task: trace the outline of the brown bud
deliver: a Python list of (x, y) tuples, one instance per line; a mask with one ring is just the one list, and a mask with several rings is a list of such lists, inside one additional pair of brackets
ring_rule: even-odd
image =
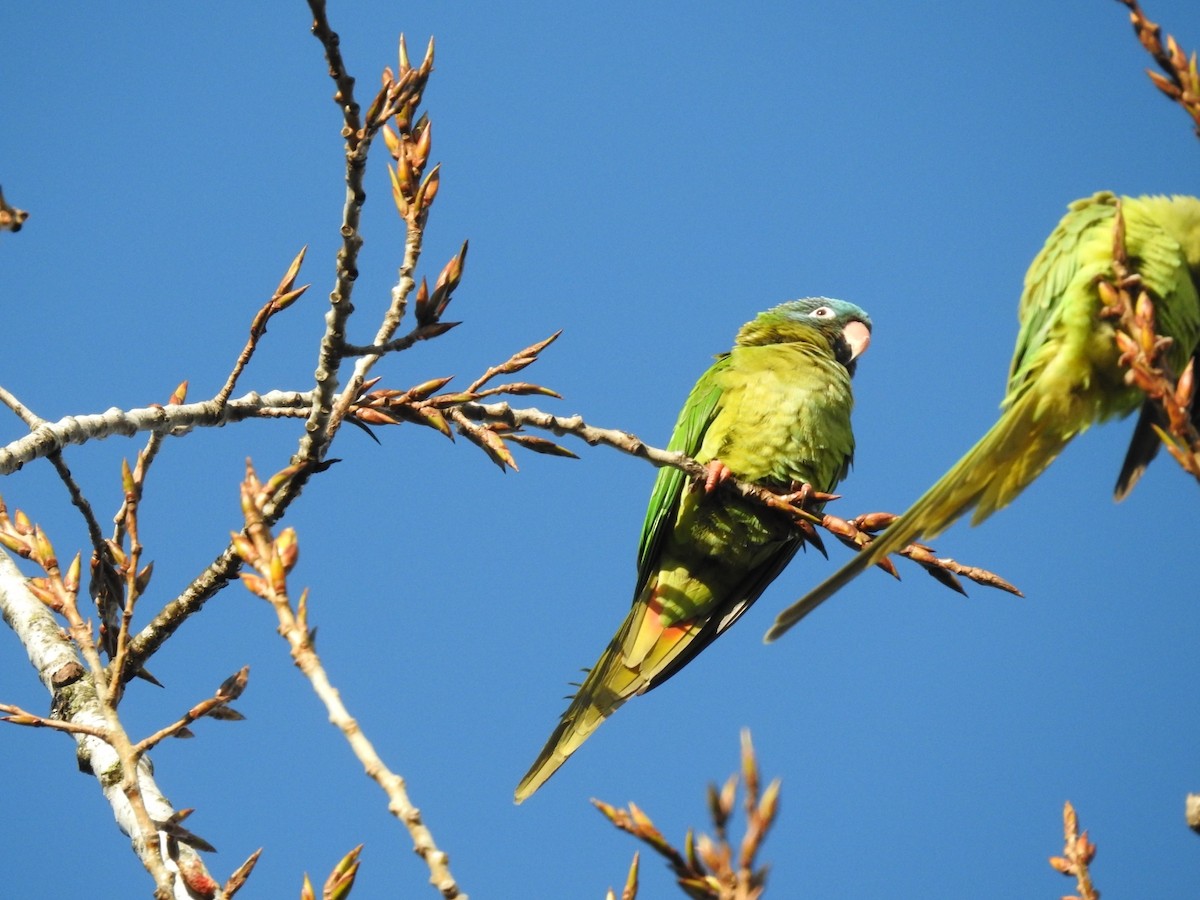
[(758, 815), (765, 823), (770, 824), (775, 818), (778, 812), (781, 782), (778, 778), (772, 781), (763, 792), (757, 811)]
[(440, 164), (438, 164), (427, 175), (417, 193), (416, 204), (420, 209), (428, 209), (432, 204), (438, 192), (440, 184)]
[(1182, 95), (1182, 89), (1169, 79), (1158, 73), (1147, 69), (1146, 74), (1159, 89), (1170, 98), (1177, 101)]
[(1048, 859), (1050, 866), (1060, 873), (1068, 876), (1074, 874), (1074, 867), (1072, 863), (1063, 857), (1057, 856), (1053, 856)]
[(400, 160), (402, 155), (403, 149), (401, 139), (390, 125), (385, 125), (382, 130), (384, 140), (390, 155), (396, 160)]
[(431, 379), (409, 389), (408, 394), (415, 399), (423, 399), (427, 397), (443, 387), (453, 380), (454, 376), (445, 376)]
[(822, 523), (823, 527), (838, 537), (848, 539), (852, 541), (856, 541), (860, 538), (859, 530), (850, 523), (845, 520), (831, 514), (825, 514)]
[(420, 132), (415, 144), (411, 145), (408, 156), (411, 164), (415, 170), (420, 171), (426, 163), (429, 157), (431, 149), (431, 123), (426, 121)]
[(1131, 356), (1136, 354), (1139, 348), (1137, 343), (1123, 331), (1118, 330), (1114, 332), (1114, 338), (1118, 348), (1122, 353)]
[(246, 588), (252, 593), (261, 598), (266, 599), (270, 599), (270, 592), (268, 591), (266, 582), (259, 576), (248, 573), (242, 572), (240, 578)]
[(25, 542), (19, 537), (6, 532), (0, 531), (0, 545), (2, 545), (7, 549), (23, 557), (28, 558), (29, 552), (28, 548)]
[(402, 33), (399, 39), (398, 58), (399, 72), (403, 75), (412, 68), (410, 62), (407, 50), (405, 35)]
[(854, 524), (859, 528), (872, 534), (882, 530), (889, 526), (900, 517), (896, 514), (881, 512), (862, 514), (854, 520)]
[(422, 422), (434, 428), (447, 437), (453, 440), (453, 434), (449, 425), (445, 417), (438, 411), (430, 407), (421, 406), (416, 408), (418, 413), (422, 418)]
[(401, 216), (407, 217), (410, 207), (408, 200), (408, 195), (405, 189), (405, 183), (398, 170), (408, 171), (405, 163), (399, 163), (399, 170), (390, 166), (388, 168), (392, 186), (394, 204)]
[(1135, 316), (1138, 322), (1146, 325), (1152, 328), (1155, 319), (1153, 302), (1146, 291), (1140, 291), (1135, 304)]
[(360, 407), (351, 413), (353, 418), (365, 424), (382, 425), (392, 425), (399, 424), (398, 420), (387, 413), (383, 411), (372, 408), (362, 408)]
[(1188, 362), (1178, 380), (1175, 393), (1175, 399), (1179, 406), (1186, 409), (1192, 404), (1195, 390), (1194, 371), (1194, 358), (1188, 360)]
[(1116, 288), (1108, 281), (1103, 279), (1097, 282), (1097, 291), (1105, 307), (1111, 308), (1118, 307), (1120, 296)]

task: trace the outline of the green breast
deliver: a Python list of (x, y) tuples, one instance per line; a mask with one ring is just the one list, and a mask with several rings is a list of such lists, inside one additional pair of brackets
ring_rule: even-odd
[(846, 472), (854, 447), (850, 421), (852, 401), (849, 373), (823, 349), (804, 342), (735, 348), (729, 364), (721, 374), (722, 407), (707, 432), (696, 458), (703, 463), (718, 457), (740, 478), (785, 486), (794, 481), (804, 481), (824, 490), (831, 490)]

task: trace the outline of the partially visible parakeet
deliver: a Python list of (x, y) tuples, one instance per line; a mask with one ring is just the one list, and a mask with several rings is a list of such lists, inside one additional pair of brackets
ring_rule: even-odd
[(847, 472), (853, 454), (851, 377), (856, 359), (869, 344), (871, 322), (864, 310), (835, 299), (809, 298), (785, 303), (762, 313), (739, 330), (732, 351), (719, 356), (691, 390), (667, 448), (685, 453), (708, 467), (709, 477), (698, 485), (674, 467), (658, 470), (640, 540), (637, 580), (630, 613), (585, 680), (538, 758), (514, 792), (519, 803), (539, 788), (610, 714), (633, 695), (655, 688), (678, 671), (741, 616), (793, 557), (804, 539), (782, 515), (713, 487), (727, 475), (784, 491), (799, 481), (830, 492)]
[[(1140, 390), (1126, 383), (1111, 320), (1101, 315), (1104, 304), (1096, 285), (1101, 278), (1112, 280), (1116, 197), (1107, 191), (1073, 203), (1028, 270), (1018, 312), (1020, 327), (1000, 419), (974, 447), (864, 551), (778, 617), (765, 639), (774, 640), (861, 572), (914, 540), (934, 538), (971, 509), (975, 525), (1015, 499), (1056, 457), (1068, 442), (1092, 424), (1143, 407), (1114, 492), (1118, 501), (1128, 493), (1156, 453), (1160, 442), (1153, 429), (1160, 416)], [(1173, 370), (1178, 375), (1200, 343), (1200, 199), (1191, 196), (1121, 198), (1127, 255), (1154, 300), (1159, 333), (1174, 339), (1166, 355)]]

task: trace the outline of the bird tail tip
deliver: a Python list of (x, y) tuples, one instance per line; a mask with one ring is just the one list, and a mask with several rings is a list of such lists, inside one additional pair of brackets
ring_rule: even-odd
[(543, 753), (536, 761), (519, 783), (514, 792), (514, 804), (520, 805), (537, 791), (562, 765), (570, 755), (560, 753), (555, 750), (550, 750)]
[(518, 805), (533, 794), (564, 764), (611, 713), (626, 701), (627, 697), (608, 698), (609, 702), (598, 705), (596, 684), (605, 682), (607, 657), (602, 657), (579, 690), (531, 767), (519, 783), (514, 793), (514, 800)]

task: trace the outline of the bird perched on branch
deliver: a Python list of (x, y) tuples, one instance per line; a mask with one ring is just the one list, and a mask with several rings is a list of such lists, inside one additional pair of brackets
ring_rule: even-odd
[(789, 562), (805, 539), (785, 515), (716, 487), (729, 476), (777, 490), (790, 490), (799, 481), (821, 491), (831, 492), (849, 468), (853, 452), (851, 375), (870, 338), (871, 321), (865, 312), (851, 303), (825, 298), (810, 298), (784, 303), (758, 315), (739, 330), (732, 351), (721, 355), (693, 386), (667, 447), (706, 465), (708, 477), (696, 483), (675, 467), (659, 469), (640, 540), (637, 578), (630, 613), (584, 681), (537, 760), (515, 791), (519, 803), (536, 791), (611, 713), (634, 695), (648, 691), (674, 675), (739, 618)]
[(973, 525), (1012, 502), (1056, 457), (1073, 437), (1094, 423), (1142, 409), (1114, 493), (1119, 501), (1129, 492), (1157, 452), (1160, 442), (1154, 428), (1163, 424), (1158, 408), (1128, 380), (1101, 282), (1116, 282), (1118, 206), (1124, 222), (1124, 253), (1153, 302), (1159, 334), (1171, 340), (1163, 355), (1172, 372), (1178, 375), (1196, 354), (1200, 336), (1200, 199), (1191, 196), (1121, 198), (1106, 192), (1072, 203), (1028, 270), (1018, 312), (1020, 326), (1000, 418), (975, 446), (903, 514), (845, 566), (778, 617), (765, 639), (773, 641), (864, 570), (916, 539), (932, 539), (973, 508)]

